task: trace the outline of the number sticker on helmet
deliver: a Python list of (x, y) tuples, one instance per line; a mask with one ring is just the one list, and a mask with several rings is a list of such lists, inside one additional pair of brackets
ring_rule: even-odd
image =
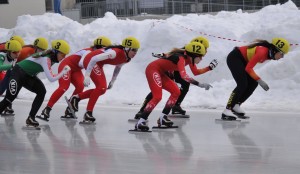
[(125, 42), (125, 45), (130, 47), (132, 44), (132, 40), (128, 40), (128, 38)]
[(59, 49), (61, 45), (60, 41), (59, 43), (58, 41), (54, 47), (55, 49), (59, 50)]

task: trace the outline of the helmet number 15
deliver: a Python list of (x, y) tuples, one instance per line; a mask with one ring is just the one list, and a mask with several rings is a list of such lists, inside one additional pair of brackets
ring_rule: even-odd
[(130, 47), (131, 45), (132, 47), (132, 40), (128, 40), (128, 38), (125, 42), (125, 45)]

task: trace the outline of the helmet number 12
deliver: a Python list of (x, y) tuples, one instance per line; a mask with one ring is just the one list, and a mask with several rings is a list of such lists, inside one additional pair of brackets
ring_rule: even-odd
[(201, 53), (200, 49), (201, 51), (201, 46), (197, 45), (192, 45), (193, 47), (193, 52), (195, 53), (199, 53), (200, 54)]

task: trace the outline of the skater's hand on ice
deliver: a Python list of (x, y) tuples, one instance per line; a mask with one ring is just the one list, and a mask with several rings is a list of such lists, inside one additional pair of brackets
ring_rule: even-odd
[(212, 70), (217, 67), (218, 63), (219, 62), (215, 59), (211, 61), (209, 65), (209, 69)]
[(66, 65), (63, 69), (63, 75), (65, 75), (71, 70), (70, 66)]
[(258, 84), (266, 91), (270, 90), (269, 89), (269, 87), (266, 82), (260, 79), (256, 81), (258, 82)]
[(87, 87), (90, 85), (90, 76), (88, 76), (86, 75), (84, 79), (84, 86)]
[(207, 83), (200, 83), (196, 86), (199, 86), (201, 88), (205, 88), (205, 90), (208, 90), (213, 87), (209, 84)]

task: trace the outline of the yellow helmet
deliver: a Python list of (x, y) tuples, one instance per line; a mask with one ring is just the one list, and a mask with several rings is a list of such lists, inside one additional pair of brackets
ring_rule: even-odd
[(122, 46), (126, 48), (130, 48), (139, 49), (140, 48), (140, 44), (138, 40), (136, 38), (132, 37), (128, 37), (124, 39), (123, 38), (122, 45)]
[(16, 40), (10, 40), (5, 43), (5, 48), (7, 51), (18, 52), (22, 49), (22, 48), (21, 44)]
[(52, 48), (53, 49), (54, 49), (62, 53), (67, 55), (67, 53), (68, 55), (70, 51), (70, 47), (68, 43), (64, 40), (55, 40), (51, 42)]
[(204, 45), (204, 46), (206, 49), (209, 48), (209, 43), (208, 39), (204, 38), (206, 37), (199, 36), (201, 37), (197, 37), (191, 40), (190, 42), (199, 42)]
[(44, 50), (48, 49), (48, 40), (46, 38), (40, 37), (38, 38), (36, 38), (33, 43), (33, 45), (39, 48), (40, 49)]
[(16, 36), (12, 36), (10, 39), (10, 40), (14, 40), (18, 41), (21, 45), (22, 48), (25, 44), (23, 38), (20, 36), (15, 35)]
[(198, 42), (191, 42), (185, 46), (185, 50), (190, 53), (201, 55), (203, 55), (201, 56), (205, 55), (206, 52), (205, 47), (204, 45)]
[(98, 38), (94, 40), (94, 46), (100, 46), (105, 47), (113, 45), (112, 44), (110, 39), (104, 36), (102, 36), (98, 37)]
[(276, 38), (273, 38), (272, 40), (272, 44), (275, 45), (275, 46), (277, 49), (285, 54), (287, 54), (289, 52), (290, 48), (290, 44), (286, 39), (282, 38), (278, 38), (280, 37)]

